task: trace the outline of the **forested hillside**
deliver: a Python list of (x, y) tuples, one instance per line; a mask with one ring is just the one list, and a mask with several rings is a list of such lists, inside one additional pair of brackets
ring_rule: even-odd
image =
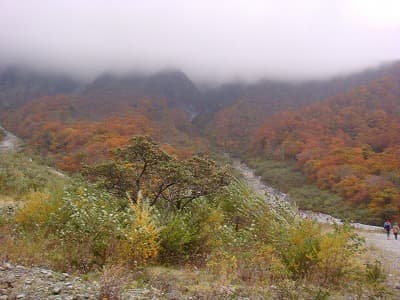
[(27, 67), (21, 66), (0, 67), (0, 111), (18, 107), (37, 98), (44, 96), (63, 94), (69, 94), (78, 93), (81, 89), (83, 85), (79, 80), (75, 80), (70, 77), (60, 73), (41, 71), (37, 71)]
[(328, 189), (340, 195), (346, 200), (350, 202), (355, 210), (361, 207), (369, 208), (370, 220), (379, 224), (384, 218), (399, 219), (400, 199), (400, 114), (400, 77), (393, 75), (355, 89), (350, 92), (336, 96), (325, 101), (308, 106), (296, 111), (287, 111), (276, 114), (265, 120), (264, 124), (252, 136), (251, 152), (253, 157), (280, 160), (295, 160), (298, 167), (322, 189)]
[(96, 80), (78, 95), (63, 95), (49, 96), (33, 99), (27, 103), (15, 109), (2, 110), (2, 123), (9, 129), (28, 141), (31, 145), (42, 153), (51, 156), (62, 170), (74, 171), (79, 170), (83, 164), (91, 164), (105, 159), (112, 149), (126, 144), (133, 135), (147, 135), (162, 143), (165, 150), (174, 155), (181, 157), (187, 157), (196, 152), (207, 152), (207, 144), (190, 122), (198, 92), (192, 82), (180, 72), (165, 72), (148, 77), (128, 75), (120, 78), (103, 75)]
[(208, 115), (206, 125), (208, 136), (212, 137), (213, 141), (219, 145), (237, 153), (242, 153), (247, 151), (246, 145), (249, 143), (253, 132), (268, 118), (279, 111), (295, 110), (312, 103), (322, 101), (329, 97), (344, 93), (372, 81), (388, 76), (397, 76), (400, 71), (400, 63), (393, 63), (377, 69), (371, 69), (351, 75), (336, 78), (328, 80), (322, 80), (294, 83), (270, 81), (262, 81), (254, 84), (246, 85), (225, 85), (216, 90), (211, 91), (207, 93), (207, 98), (203, 101), (209, 104), (214, 113)]
[[(81, 170), (83, 166), (98, 163), (110, 158), (110, 150), (126, 145), (132, 136), (145, 135), (160, 143), (163, 150), (176, 157), (187, 158), (196, 153), (209, 153), (211, 144), (216, 144), (226, 151), (254, 160), (265, 167), (258, 170), (263, 173), (274, 165), (264, 162), (268, 160), (295, 162), (295, 168), (307, 175), (308, 182), (300, 174), (265, 176), (270, 183), (290, 187), (293, 181), (297, 181), (292, 191), (298, 199), (311, 197), (299, 189), (313, 182), (322, 190), (330, 191), (341, 197), (338, 201), (333, 194), (312, 190), (316, 198), (304, 206), (308, 209), (317, 209), (334, 213), (338, 203), (345, 203), (343, 210), (362, 211), (362, 215), (355, 217), (360, 220), (379, 223), (384, 217), (398, 217), (399, 203), (399, 173), (398, 148), (400, 139), (399, 132), (399, 91), (400, 63), (394, 63), (377, 69), (326, 81), (295, 83), (264, 81), (255, 84), (231, 83), (201, 92), (184, 73), (175, 70), (162, 72), (150, 75), (136, 74), (121, 75), (103, 74), (78, 92), (55, 95), (48, 91), (59, 90), (52, 80), (48, 82), (47, 96), (33, 97), (29, 100), (18, 100), (9, 108), (3, 108), (0, 113), (1, 121), (4, 126), (26, 140), (33, 147), (54, 161), (57, 167), (70, 172)], [(9, 70), (3, 74), (3, 95), (7, 95), (15, 89), (15, 84), (4, 85)], [(321, 205), (323, 198), (335, 199)]]

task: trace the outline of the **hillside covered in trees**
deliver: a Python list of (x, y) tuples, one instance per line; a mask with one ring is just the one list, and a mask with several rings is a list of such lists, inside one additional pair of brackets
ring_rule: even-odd
[(370, 214), (370, 219), (378, 224), (385, 218), (398, 219), (400, 208), (400, 133), (400, 77), (390, 76), (319, 103), (307, 106), (297, 111), (282, 112), (272, 116), (252, 135), (251, 156), (280, 160), (294, 160), (299, 168), (322, 189), (329, 189), (338, 194), (351, 203), (354, 210), (365, 206)]
[[(398, 218), (399, 204), (400, 80), (395, 65), (370, 73), (362, 73), (353, 85), (344, 80), (303, 84), (262, 82), (257, 85), (222, 87), (206, 91), (199, 90), (184, 74), (176, 71), (146, 76), (131, 75), (123, 77), (104, 75), (78, 91), (43, 95), (2, 108), (0, 115), (2, 125), (25, 140), (27, 147), (24, 153), (0, 153), (0, 196), (12, 209), (6, 212), (0, 207), (0, 259), (9, 259), (16, 263), (45, 265), (57, 270), (86, 274), (93, 271), (102, 280), (99, 294), (108, 299), (126, 287), (126, 281), (137, 288), (152, 287), (152, 296), (175, 292), (180, 297), (203, 296), (224, 299), (228, 297), (298, 297), (302, 298), (392, 295), (384, 286), (384, 273), (380, 263), (364, 256), (363, 242), (348, 225), (325, 228), (310, 220), (299, 217), (296, 209), (288, 204), (273, 205), (252, 192), (230, 169), (209, 159), (216, 152), (228, 151), (249, 161), (266, 180), (279, 187), (294, 185), (289, 194), (301, 206), (342, 216), (350, 212), (357, 220), (379, 224), (384, 217)], [(42, 159), (68, 173), (69, 177), (38, 162)], [(216, 95), (225, 95), (219, 104), (207, 102)], [(40, 159), (31, 152), (35, 150)]]
[(59, 167), (64, 170), (75, 171), (79, 170), (83, 164), (91, 164), (106, 158), (109, 151), (115, 148), (126, 144), (133, 135), (147, 135), (162, 143), (165, 150), (174, 155), (181, 157), (188, 157), (196, 152), (207, 152), (207, 144), (191, 123), (191, 114), (196, 101), (197, 90), (192, 82), (180, 72), (167, 72), (148, 77), (135, 75), (118, 78), (112, 76), (102, 75), (80, 93), (75, 95), (66, 95), (46, 96), (32, 99), (26, 104), (13, 109), (5, 109), (1, 111), (2, 122), (7, 128), (22, 137), (31, 145), (42, 153), (53, 158)]
[[(358, 220), (377, 223), (386, 217), (395, 218), (399, 216), (398, 144), (400, 139), (399, 130), (399, 90), (400, 67), (398, 62), (383, 67), (348, 76), (322, 81), (295, 83), (263, 81), (254, 84), (232, 83), (206, 90), (200, 90), (180, 71), (166, 71), (150, 75), (133, 74), (122, 76), (104, 74), (88, 85), (71, 84), (72, 80), (68, 79), (65, 84), (49, 82), (38, 86), (35, 90), (41, 91), (38, 97), (20, 88), (26, 82), (37, 83), (36, 73), (26, 72), (19, 74), (17, 69), (8, 69), (0, 75), (3, 95), (10, 95), (16, 91), (14, 104), (2, 108), (0, 115), (2, 124), (25, 140), (41, 153), (52, 159), (59, 168), (72, 172), (81, 170), (84, 165), (92, 165), (111, 158), (110, 151), (127, 144), (133, 135), (145, 135), (161, 143), (161, 147), (171, 155), (184, 159), (196, 154), (210, 153), (210, 145), (218, 145), (223, 150), (246, 158), (260, 161), (271, 160), (295, 163), (294, 168), (306, 174), (310, 182), (300, 181), (300, 185), (314, 183), (322, 190), (326, 190), (340, 196), (347, 209), (363, 211)], [(65, 86), (76, 87), (66, 93)], [(322, 198), (325, 192), (318, 192)], [(324, 206), (314, 208), (324, 210)], [(283, 177), (279, 184), (284, 185)]]

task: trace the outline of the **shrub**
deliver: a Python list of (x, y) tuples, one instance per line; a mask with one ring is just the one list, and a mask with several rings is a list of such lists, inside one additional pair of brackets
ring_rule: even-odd
[(374, 284), (378, 283), (382, 283), (385, 279), (386, 277), (383, 271), (382, 263), (380, 261), (376, 260), (372, 264), (368, 263), (366, 266), (366, 277), (368, 282)]
[(193, 252), (199, 238), (198, 235), (198, 228), (196, 228), (190, 220), (190, 214), (186, 213), (180, 214), (173, 214), (160, 232), (161, 246), (161, 250), (160, 257), (163, 262), (184, 262), (188, 260)]
[(45, 243), (52, 249), (67, 247), (68, 251), (62, 253), (64, 260), (70, 266), (87, 270), (96, 265), (101, 265), (114, 254), (119, 241), (126, 238), (128, 225), (132, 224), (132, 215), (128, 206), (123, 204), (110, 194), (82, 181), (76, 179), (63, 189), (55, 189), (52, 193), (34, 192), (27, 194), (27, 203), (18, 210), (16, 216), (16, 223), (21, 232), (29, 239), (36, 239), (39, 243), (44, 236), (48, 241), (57, 240), (57, 244)]
[(321, 232), (319, 226), (310, 221), (300, 221), (300, 220), (290, 226), (285, 226), (281, 224), (272, 229), (270, 240), (273, 248), (294, 278), (296, 279), (305, 277), (318, 260), (318, 254), (320, 250), (320, 246)]
[[(117, 199), (110, 194), (99, 189), (95, 186), (78, 181), (64, 191), (63, 204), (57, 213), (53, 218), (53, 228), (55, 228), (55, 234), (65, 246), (76, 248), (79, 262), (79, 252), (88, 253), (92, 258), (86, 263), (101, 265), (112, 255), (119, 241), (125, 238), (127, 229), (132, 220), (132, 216), (127, 206), (125, 206)], [(82, 254), (82, 259), (86, 256)]]
[(357, 256), (362, 252), (360, 246), (362, 242), (354, 233), (349, 226), (340, 227), (336, 227), (331, 232), (323, 233), (321, 226), (310, 220), (296, 219), (292, 224), (278, 223), (275, 220), (271, 222), (268, 229), (270, 234), (269, 242), (273, 248), (274, 252), (286, 267), (292, 279), (298, 280), (302, 280), (306, 279), (319, 285), (337, 285), (356, 275), (361, 273), (362, 269), (358, 262)]
[(42, 229), (46, 226), (49, 226), (49, 221), (52, 215), (58, 211), (62, 204), (62, 199), (55, 197), (43, 192), (30, 192), (24, 196), (25, 201), (24, 205), (21, 209), (17, 211), (15, 218), (17, 224), (23, 227), (25, 231), (31, 231)]
[(171, 213), (167, 216), (160, 234), (161, 240), (161, 260), (165, 262), (174, 263), (183, 263), (189, 260), (193, 261), (198, 260), (202, 261), (207, 254), (224, 242), (221, 239), (223, 235), (223, 225), (225, 221), (225, 217), (220, 209), (213, 206), (208, 198), (203, 198), (185, 209)]
[(147, 201), (142, 201), (139, 196), (136, 204), (131, 204), (131, 209), (133, 213), (133, 221), (130, 226), (127, 227), (125, 238), (121, 243), (120, 248), (121, 253), (120, 254), (122, 259), (127, 260), (134, 265), (143, 265), (157, 259), (160, 250), (159, 241), (159, 229), (156, 224), (155, 216), (152, 212), (152, 208)]
[(315, 273), (319, 282), (325, 285), (333, 285), (338, 284), (350, 275), (362, 270), (358, 264), (357, 255), (354, 255), (360, 252), (361, 240), (355, 234), (348, 225), (344, 225), (343, 227), (335, 226), (334, 231), (324, 234), (321, 239), (320, 244), (320, 250), (317, 257), (318, 262), (316, 268), (318, 272)]

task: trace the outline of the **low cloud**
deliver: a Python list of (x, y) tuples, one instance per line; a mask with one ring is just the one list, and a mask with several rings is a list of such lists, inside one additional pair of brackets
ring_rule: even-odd
[(243, 0), (217, 1), (205, 0), (201, 1), (177, 0), (168, 1), (156, 0), (137, 1), (75, 0), (31, 0), (26, 1), (2, 0), (0, 4), (0, 64), (28, 64), (46, 70), (64, 71), (86, 78), (90, 78), (106, 70), (118, 72), (145, 71), (152, 72), (169, 67), (181, 69), (196, 81), (225, 81), (239, 78), (250, 81), (265, 77), (283, 79), (312, 79), (346, 73), (400, 58), (400, 19), (397, 14), (400, 10), (400, 1), (344, 1), (247, 1)]

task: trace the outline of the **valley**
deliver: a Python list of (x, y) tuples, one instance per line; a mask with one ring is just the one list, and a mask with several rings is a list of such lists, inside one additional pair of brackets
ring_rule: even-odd
[[(395, 112), (400, 108), (398, 62), (381, 69), (334, 80), (299, 84), (264, 81), (255, 84), (222, 86), (206, 91), (199, 90), (183, 72), (173, 71), (147, 75), (133, 74), (125, 76), (102, 75), (93, 82), (67, 93), (48, 92), (48, 85), (37, 85), (38, 97), (17, 99), (14, 106), (3, 105), (0, 115), (5, 134), (0, 143), (0, 181), (2, 206), (0, 220), (3, 269), (8, 279), (15, 272), (28, 282), (37, 271), (22, 266), (43, 266), (42, 273), (56, 270), (73, 278), (78, 297), (86, 297), (79, 279), (94, 273), (87, 283), (93, 291), (86, 296), (93, 299), (103, 292), (109, 295), (114, 288), (124, 298), (157, 297), (161, 299), (211, 298), (222, 299), (239, 297), (262, 298), (291, 297), (310, 298), (323, 294), (333, 297), (396, 297), (400, 276), (396, 269), (399, 254), (394, 240), (386, 240), (380, 226), (382, 218), (397, 220), (400, 207), (397, 152), (399, 119)], [(58, 297), (53, 290), (62, 285), (60, 295), (68, 297), (68, 290), (55, 274), (51, 280), (38, 282), (43, 297)], [(18, 279), (6, 293), (33, 295), (34, 290)], [(36, 81), (25, 74), (23, 82), (2, 89), (22, 89), (27, 79), (35, 87)]]
[[(48, 297), (65, 297), (65, 299), (96, 299), (104, 286), (103, 280), (109, 279), (102, 277), (84, 281), (79, 277), (65, 273), (58, 273), (48, 269), (28, 268), (18, 265), (13, 265), (9, 263), (3, 263), (0, 267), (0, 271), (3, 278), (0, 283), (7, 283), (10, 288), (1, 290), (3, 295), (23, 299), (27, 297), (37, 297), (41, 298)], [(386, 240), (381, 227), (352, 223), (351, 225), (361, 237), (365, 238), (367, 253), (367, 261), (375, 260), (380, 262), (382, 268), (387, 275), (384, 281), (393, 291), (400, 289), (399, 281), (400, 277), (398, 270), (399, 260), (395, 257), (400, 257), (400, 248), (395, 245), (398, 241), (391, 240)], [(287, 195), (263, 183), (253, 170), (236, 158), (232, 158), (232, 165), (243, 177), (249, 187), (265, 201), (278, 215), (282, 210), (282, 206), (290, 210), (293, 204)], [(121, 299), (138, 299), (150, 297), (157, 297), (161, 299), (169, 299), (161, 287), (146, 287), (125, 288)], [(301, 218), (310, 219), (318, 223), (330, 225), (336, 224), (343, 225), (341, 220), (328, 215), (316, 212), (299, 210), (297, 213)], [(14, 135), (6, 131), (6, 138), (2, 142), (0, 152), (14, 152), (20, 149), (22, 142)], [(6, 203), (1, 200), (5, 207), (15, 207), (13, 202)], [(178, 295), (180, 291), (172, 289), (169, 295)], [(50, 169), (51, 173), (64, 175), (55, 170)], [(179, 297), (186, 297), (181, 293)]]
[[(201, 90), (182, 72), (174, 70), (145, 75), (135, 73), (122, 76), (103, 74), (91, 82), (67, 93), (52, 95), (48, 90), (49, 86), (42, 84), (46, 77), (42, 76), (39, 84), (34, 73), (16, 69), (6, 70), (0, 77), (0, 85), (4, 91), (22, 89), (14, 95), (30, 95), (23, 87), (27, 82), (42, 94), (20, 104), (20, 96), (15, 96), (15, 107), (4, 106), (0, 113), (0, 120), (5, 127), (19, 136), (43, 155), (51, 159), (58, 168), (70, 172), (79, 171), (83, 165), (91, 165), (106, 159), (111, 149), (126, 145), (132, 135), (146, 135), (161, 143), (170, 154), (183, 158), (197, 154), (210, 155), (215, 147), (249, 161), (258, 174), (264, 174), (264, 180), (277, 184), (287, 192), (291, 189), (301, 209), (317, 209), (323, 212), (365, 223), (379, 225), (384, 218), (400, 219), (399, 210), (400, 200), (398, 151), (400, 123), (397, 112), (400, 108), (398, 101), (399, 90), (400, 66), (398, 61), (383, 67), (329, 80), (298, 83), (275, 82), (266, 80), (251, 84), (233, 83), (218, 86), (208, 90)], [(55, 84), (51, 93), (66, 92)], [(280, 173), (276, 179), (267, 176), (275, 176), (272, 171)], [(10, 85), (10, 78), (15, 78), (14, 85)], [(271, 170), (273, 165), (282, 167)]]
[(187, 0), (115, 1), (93, 0), (21, 1), (1, 0), (0, 8), (0, 300), (335, 300), (400, 299), (400, 240), (395, 239), (400, 230), (400, 35), (400, 1), (359, 0), (341, 1), (197, 1)]

